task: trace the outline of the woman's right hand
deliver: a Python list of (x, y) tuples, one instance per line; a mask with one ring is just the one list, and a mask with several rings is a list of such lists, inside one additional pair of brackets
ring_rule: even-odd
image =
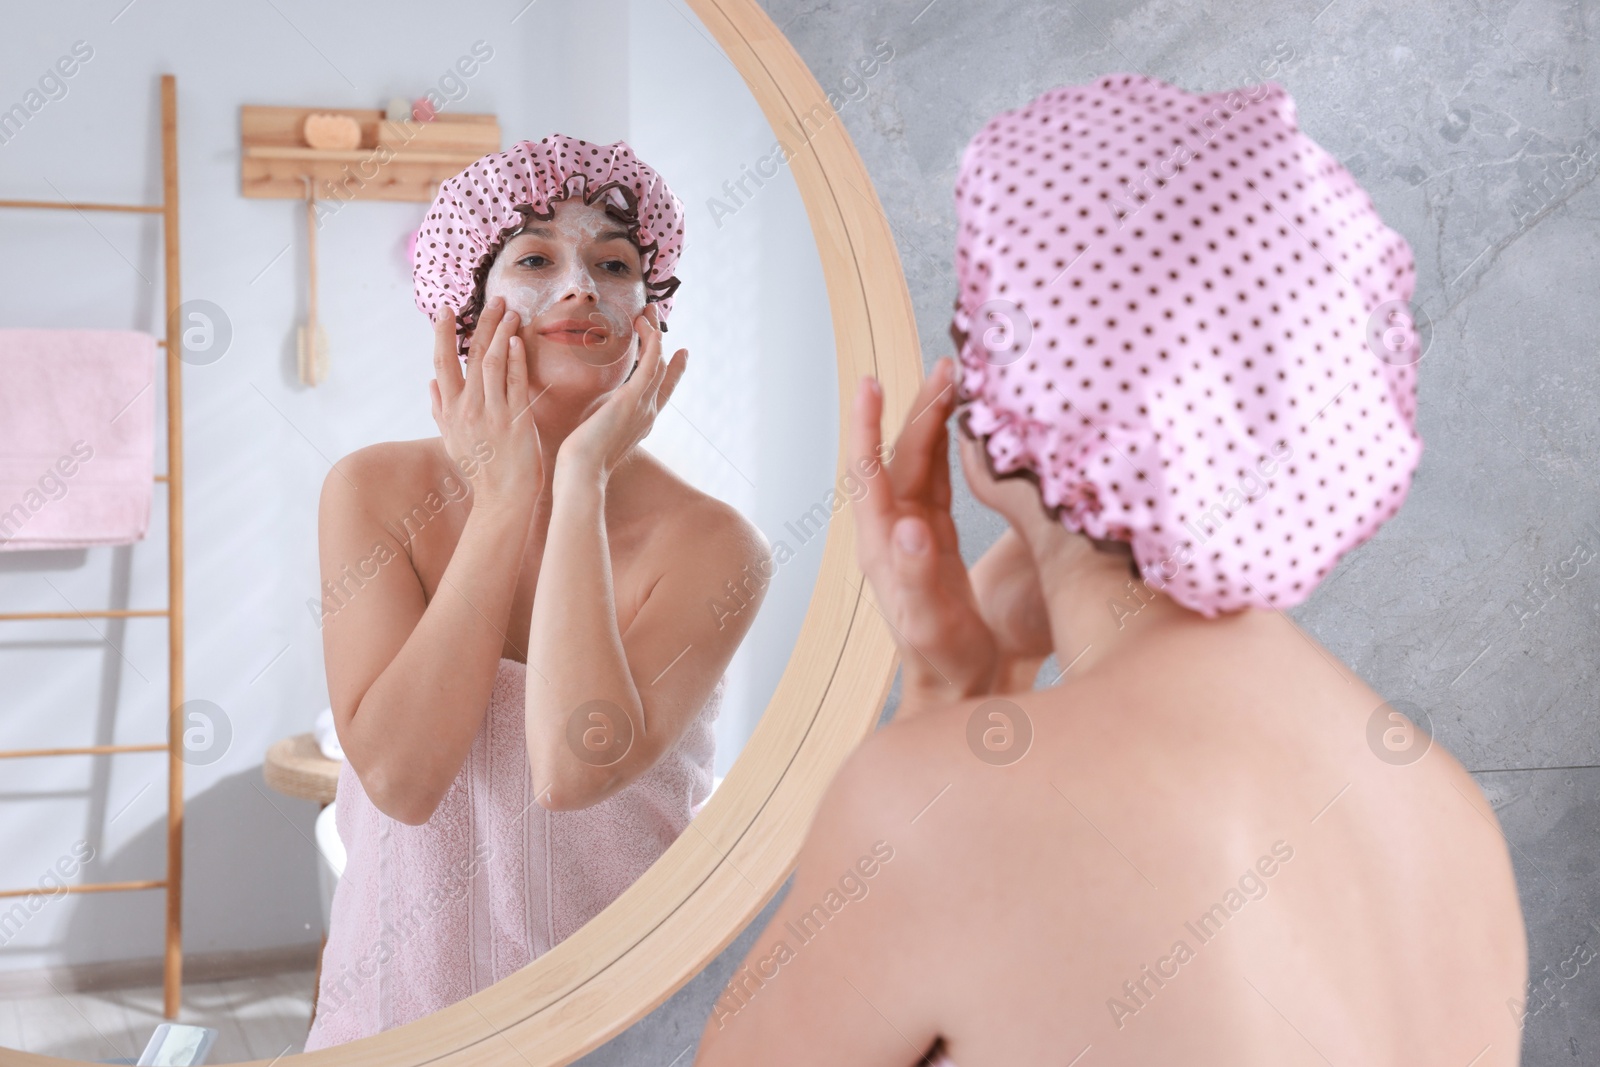
[(472, 487), (474, 508), (498, 509), (531, 506), (544, 490), (545, 477), (539, 434), (531, 410), (533, 398), (525, 346), (517, 332), (520, 325), (518, 313), (506, 309), (501, 296), (488, 301), (469, 343), (464, 375), (457, 353), (455, 309), (445, 306), (435, 323), (435, 378), (430, 384), (433, 417), (439, 428), (448, 456)]
[(874, 473), (866, 478), (866, 492), (851, 502), (857, 525), (857, 559), (899, 646), (902, 672), (902, 708), (994, 692), (1004, 665), (994, 636), (982, 616), (960, 548), (951, 510), (947, 420), (955, 405), (954, 361), (942, 358), (918, 390), (889, 460), (881, 460), (883, 395), (875, 379), (863, 378), (858, 387), (848, 443), (855, 470)]

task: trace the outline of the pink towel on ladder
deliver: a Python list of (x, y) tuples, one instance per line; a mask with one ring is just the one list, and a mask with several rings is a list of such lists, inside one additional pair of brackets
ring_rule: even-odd
[(145, 537), (149, 523), (153, 483), (153, 437), (156, 339), (148, 333), (124, 330), (0, 329), (0, 550), (44, 549), (133, 543)]
[(430, 819), (421, 825), (404, 824), (376, 810), (348, 761), (342, 764), (336, 795), (336, 826), (348, 856), (332, 900), (330, 929), (323, 953), (316, 1014), (303, 1050), (314, 1051), (380, 1033), (452, 1005), (518, 971), (564, 940), (629, 888), (683, 831), (713, 789), (714, 726), (726, 687), (725, 676), (681, 736), (649, 769), (616, 794), (588, 809), (549, 812), (535, 802), (525, 740), (525, 664), (502, 657), (484, 721), (463, 766)]

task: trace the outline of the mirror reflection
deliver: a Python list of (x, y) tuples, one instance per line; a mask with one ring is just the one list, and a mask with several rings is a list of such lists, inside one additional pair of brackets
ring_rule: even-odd
[[(201, 3), (103, 13), (98, 24), (41, 8), (1, 47), (8, 69), (46, 72), (26, 122), (4, 125), (8, 197), (40, 202), (159, 205), (153, 213), (18, 208), (0, 213), (10, 300), (0, 326), (0, 614), (0, 653), (12, 710), (0, 724), (0, 957), (0, 1045), (91, 1062), (136, 1063), (164, 1021), (216, 1030), (197, 1062), (224, 1063), (328, 1047), (421, 1017), (506, 977), (592, 921), (682, 834), (741, 754), (784, 670), (811, 596), (829, 523), (847, 501), (836, 482), (838, 393), (832, 327), (816, 246), (786, 159), (809, 132), (773, 129), (703, 24), (675, 0), (544, 1), (438, 20), (418, 4), (338, 13), (294, 2), (225, 18)], [(317, 109), (282, 135), (339, 143), (341, 110), (378, 109), (351, 154), (372, 158), (371, 137), (403, 130), (414, 161), (499, 137), (438, 177), (395, 165), (392, 200), (315, 174), (255, 109)], [(182, 299), (181, 465), (166, 482), (167, 405), (159, 81), (175, 74)], [(169, 490), (181, 492), (181, 810), (167, 790)], [(170, 821), (181, 826), (181, 910), (167, 922)], [(171, 1018), (162, 1003), (168, 943), (182, 955), (181, 1002)], [(234, 45), (169, 55), (172, 38)]]

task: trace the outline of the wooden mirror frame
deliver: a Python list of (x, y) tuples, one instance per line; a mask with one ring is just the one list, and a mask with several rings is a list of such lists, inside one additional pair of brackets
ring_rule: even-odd
[[(818, 801), (846, 756), (874, 727), (896, 667), (895, 647), (886, 622), (870, 601), (856, 561), (853, 516), (843, 504), (829, 523), (820, 571), (796, 646), (760, 723), (727, 776), (689, 827), (650, 869), (601, 914), (525, 968), (473, 996), (414, 1022), (359, 1040), (293, 1057), (293, 1065), (368, 1067), (560, 1067), (605, 1043), (666, 1000), (723, 950), (776, 893), (791, 871)], [(924, 377), (912, 307), (890, 228), (859, 155), (810, 70), (755, 0), (687, 0), (743, 77), (774, 131), (816, 130), (801, 147), (789, 132), (783, 138), (819, 251), (832, 312), (840, 389), (840, 444), (834, 493), (846, 471), (845, 428), (859, 376), (871, 372), (884, 384), (886, 413), (904, 412)], [(85, 1062), (0, 1048), (0, 1063), (42, 1067)], [(258, 1067), (284, 1060), (240, 1061)]]

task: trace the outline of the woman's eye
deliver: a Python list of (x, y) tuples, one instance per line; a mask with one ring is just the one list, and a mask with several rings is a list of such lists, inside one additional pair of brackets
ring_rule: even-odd
[(619, 275), (628, 273), (631, 268), (625, 261), (619, 260), (610, 260), (601, 264), (608, 272)]
[[(547, 258), (539, 254), (530, 254), (518, 260), (519, 265), (539, 266), (549, 262)], [(541, 261), (537, 264), (529, 262), (536, 260)]]

